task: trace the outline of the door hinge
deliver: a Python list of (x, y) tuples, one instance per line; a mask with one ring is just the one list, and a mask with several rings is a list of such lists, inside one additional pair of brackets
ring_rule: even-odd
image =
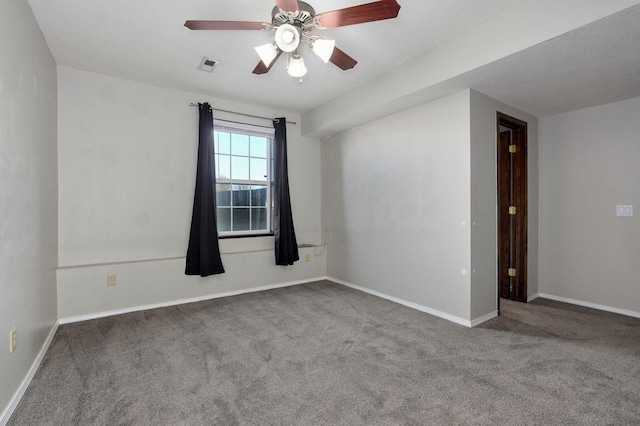
[(508, 211), (510, 215), (515, 215), (517, 211), (517, 210), (516, 206), (509, 206), (509, 207)]
[(510, 145), (509, 146), (509, 153), (516, 153), (517, 151), (517, 146), (514, 144)]
[(516, 268), (509, 268), (508, 271), (508, 276), (513, 277), (517, 276), (516, 275)]

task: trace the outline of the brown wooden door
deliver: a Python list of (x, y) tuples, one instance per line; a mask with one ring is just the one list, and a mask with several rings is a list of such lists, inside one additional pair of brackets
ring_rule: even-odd
[(526, 123), (498, 113), (498, 137), (497, 148), (498, 156), (497, 161), (498, 181), (498, 297), (523, 302), (527, 301), (527, 161), (526, 155), (527, 149), (527, 132)]

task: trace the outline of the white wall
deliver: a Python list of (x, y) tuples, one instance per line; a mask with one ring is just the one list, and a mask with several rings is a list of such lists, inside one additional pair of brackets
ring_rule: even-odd
[[(0, 1), (0, 260), (0, 423), (5, 421), (12, 408), (10, 404), (37, 357), (55, 323), (56, 315), (55, 269), (57, 261), (56, 76), (55, 63), (26, 1)], [(8, 346), (9, 330), (13, 327), (17, 328), (17, 349), (10, 355)]]
[[(300, 117), (289, 113), (125, 80), (59, 66), (59, 253), (58, 290), (60, 318), (79, 317), (186, 299), (240, 291), (260, 286), (300, 281), (326, 275), (325, 256), (313, 256), (309, 264), (303, 260), (292, 267), (275, 266), (272, 237), (224, 240), (220, 243), (226, 274), (205, 278), (184, 276), (184, 264), (192, 210), (198, 135), (198, 110), (188, 104), (208, 101), (216, 108), (269, 117), (287, 116), (288, 120), (299, 122)], [(288, 125), (289, 172), (294, 220), (298, 243), (320, 243), (320, 143), (318, 139), (300, 137), (299, 125)], [(271, 127), (270, 121), (214, 112), (214, 117)], [(106, 273), (117, 274), (118, 284), (114, 287), (106, 287)]]
[(496, 139), (496, 113), (500, 112), (523, 121), (527, 122), (528, 200), (528, 248), (527, 289), (530, 296), (538, 293), (538, 122), (537, 118), (499, 102), (478, 92), (471, 91), (471, 219), (472, 223), (471, 240), (472, 277), (471, 282), (471, 318), (476, 319), (495, 311), (497, 307), (497, 203)]
[[(583, 303), (592, 304), (640, 316), (640, 177), (640, 97), (630, 100), (542, 118), (540, 122), (540, 293)], [(615, 208), (616, 204), (632, 204), (635, 208), (635, 217), (616, 217)]]
[(469, 320), (470, 244), (469, 92), (465, 91), (361, 126), (326, 139), (322, 143), (323, 236), (328, 248), (328, 276), (339, 280), (428, 308), (464, 322)]

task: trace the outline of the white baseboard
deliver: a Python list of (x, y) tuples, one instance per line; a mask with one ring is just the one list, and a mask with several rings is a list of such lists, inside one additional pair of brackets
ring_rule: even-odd
[(529, 295), (527, 299), (527, 302), (530, 302), (540, 297), (540, 294), (538, 293), (534, 293), (536, 294)]
[(472, 321), (443, 312), (418, 304), (411, 302), (373, 290), (363, 287), (332, 277), (325, 277), (325, 279), (375, 296), (394, 302), (425, 313), (436, 316), (466, 327), (474, 327), (490, 319), (494, 318), (498, 315), (497, 311), (488, 314)]
[(280, 288), (286, 287), (318, 281), (325, 279), (325, 277), (317, 277), (308, 279), (268, 285), (246, 289), (226, 292), (191, 298), (172, 300), (160, 303), (134, 306), (116, 310), (100, 312), (77, 316), (62, 318), (58, 320), (60, 324), (65, 324), (89, 320), (122, 314), (158, 308), (178, 305), (238, 295)]
[(15, 393), (9, 404), (0, 417), (0, 426), (4, 426), (8, 423), (9, 419), (13, 413), (27, 389), (39, 367), (50, 345), (57, 330), (59, 323), (57, 320), (53, 325), (35, 360), (32, 364), (26, 376), (18, 389)]
[(470, 322), (470, 327), (474, 327), (494, 318), (498, 317), (498, 310), (489, 313), (485, 315), (475, 319)]
[(594, 303), (568, 298), (553, 295), (544, 293), (539, 293), (539, 297), (553, 300), (572, 304), (605, 311), (619, 314), (637, 318), (640, 318), (640, 312), (622, 309)]

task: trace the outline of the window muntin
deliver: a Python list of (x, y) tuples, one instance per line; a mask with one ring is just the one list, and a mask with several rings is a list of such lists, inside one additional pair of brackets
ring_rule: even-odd
[(270, 169), (273, 139), (273, 129), (231, 122), (217, 121), (214, 125), (214, 131), (216, 178), (216, 189), (218, 232), (220, 236), (233, 236), (267, 234), (272, 230), (271, 180)]

